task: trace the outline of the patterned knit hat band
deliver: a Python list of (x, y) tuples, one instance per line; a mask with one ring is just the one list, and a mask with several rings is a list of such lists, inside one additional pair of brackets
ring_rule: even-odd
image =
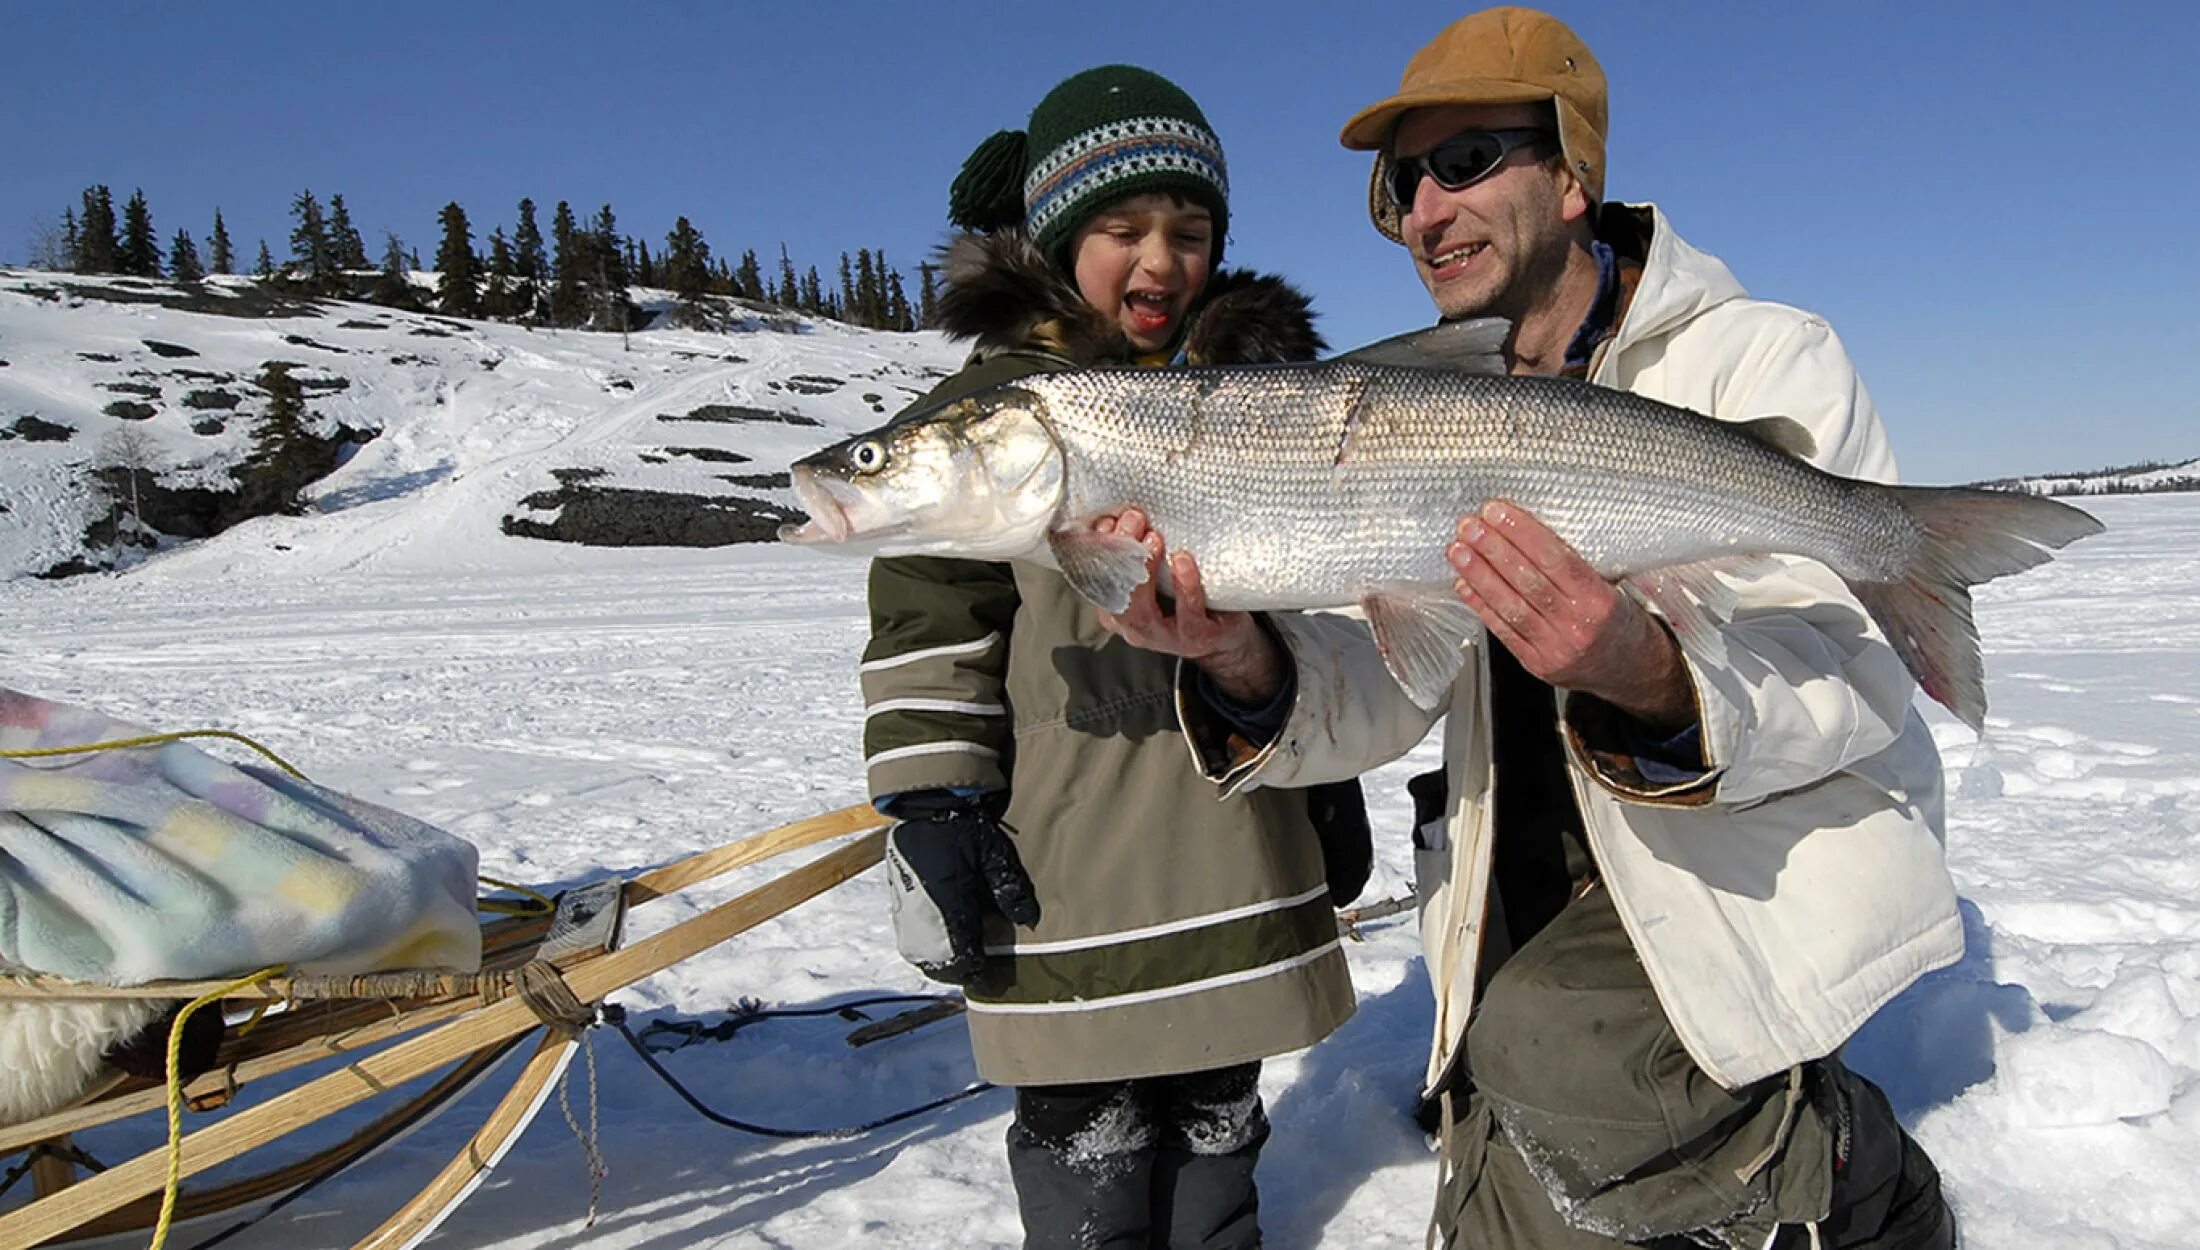
[(1217, 211), (1218, 218), (1227, 211), (1228, 182), (1221, 143), (1211, 131), (1195, 122), (1165, 116), (1141, 116), (1105, 123), (1085, 131), (1052, 149), (1029, 173), (1024, 183), (1027, 230), (1046, 247), (1104, 203), (1145, 192), (1175, 192)]

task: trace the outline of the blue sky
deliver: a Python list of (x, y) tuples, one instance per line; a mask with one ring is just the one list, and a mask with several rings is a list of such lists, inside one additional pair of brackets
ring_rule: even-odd
[[(1372, 232), (1363, 213), (1366, 158), (1335, 146), (1342, 120), (1393, 87), (1409, 53), (1470, 5), (1277, 0), (1264, 3), (659, 3), (83, 4), (9, 2), (0, 115), (0, 258), (20, 261), (36, 223), (56, 220), (87, 183), (145, 190), (164, 241), (180, 225), (203, 243), (218, 205), (244, 258), (262, 237), (281, 256), (295, 192), (342, 193), (372, 247), (385, 227), (432, 254), (436, 209), (458, 199), (484, 239), (524, 195), (586, 213), (609, 200), (623, 229), (656, 243), (683, 213), (719, 252), (789, 250), (830, 275), (841, 251), (876, 245), (907, 271), (943, 236), (946, 182), (978, 138), (1022, 121), (1049, 85), (1088, 64), (1126, 60), (1167, 73), (1198, 97), (1228, 147), (1233, 179), (1232, 263), (1284, 272), (1312, 292), (1332, 343), (1341, 347), (1421, 325), (1432, 315), (1401, 251)], [(2200, 406), (2189, 378), (2200, 352), (2200, 259), (2183, 224), (2200, 197), (2200, 4), (1888, 3), (1552, 4), (1590, 42), (1613, 80), (1610, 195), (1661, 203), (1690, 242), (1722, 256), (1754, 293), (1821, 311), (1842, 334), (1881, 407), (1910, 481), (1939, 482), (2200, 456)]]

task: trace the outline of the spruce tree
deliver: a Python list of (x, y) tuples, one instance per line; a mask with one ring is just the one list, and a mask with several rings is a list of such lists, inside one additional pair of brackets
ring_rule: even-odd
[(611, 206), (607, 203), (601, 207), (588, 232), (587, 249), (593, 267), (587, 276), (590, 292), (588, 324), (596, 330), (625, 329), (629, 278)]
[(776, 302), (786, 308), (793, 309), (799, 305), (799, 294), (795, 270), (786, 246), (783, 241), (780, 248), (780, 282), (775, 297)]
[(175, 282), (189, 284), (199, 283), (204, 277), (205, 273), (192, 238), (187, 230), (179, 228), (174, 236), (169, 253), (169, 275)]
[(120, 245), (116, 235), (116, 222), (109, 189), (103, 184), (86, 188), (81, 197), (82, 211), (78, 220), (78, 244), (75, 250), (75, 271), (81, 274), (105, 274), (115, 272)]
[(513, 263), (511, 250), (500, 224), (492, 230), (486, 283), (481, 300), (481, 310), (485, 316), (496, 318), (507, 316), (513, 310)]
[(227, 275), (233, 273), (234, 259), (231, 243), (220, 210), (216, 208), (210, 243), (210, 271), (215, 274)]
[(517, 284), (516, 294), (521, 316), (531, 324), (539, 315), (543, 298), (543, 283), (548, 267), (543, 238), (536, 221), (535, 205), (531, 198), (523, 198), (518, 205), (518, 220), (512, 240), (514, 276)]
[(710, 253), (707, 243), (686, 217), (680, 216), (666, 237), (662, 265), (666, 283), (678, 299), (682, 323), (692, 325), (701, 325), (704, 299), (707, 290)]
[(162, 259), (148, 205), (142, 190), (138, 188), (126, 205), (116, 266), (118, 272), (133, 276), (155, 278), (162, 276)]
[[(269, 361), (255, 382), (268, 396), (267, 408), (254, 429), (245, 471), (266, 481), (302, 483), (308, 476), (292, 462), (311, 451), (311, 439), (304, 424), (307, 413), (302, 386), (288, 374), (290, 365)], [(276, 506), (288, 514), (298, 510), (297, 486), (286, 487)]]
[(916, 311), (918, 328), (934, 328), (939, 294), (937, 276), (938, 267), (930, 262), (919, 264), (920, 284), (919, 305)]
[(79, 235), (75, 211), (73, 206), (64, 208), (64, 230), (61, 255), (49, 258), (57, 271), (72, 271), (76, 269), (79, 246)]
[(802, 305), (804, 311), (817, 315), (823, 315), (825, 311), (824, 295), (821, 281), (816, 267), (812, 265), (806, 269), (802, 290)]
[(752, 249), (745, 249), (735, 276), (736, 293), (747, 299), (760, 301), (764, 299), (763, 284), (756, 255)]
[(295, 224), (290, 237), (292, 256), (303, 272), (308, 289), (318, 292), (334, 290), (338, 267), (323, 208), (308, 188), (294, 198), (291, 209)]
[(362, 270), (370, 267), (361, 235), (353, 225), (342, 195), (336, 194), (330, 197), (327, 228), (335, 265), (339, 270)]
[(390, 307), (411, 309), (418, 307), (418, 297), (409, 277), (409, 266), (405, 248), (400, 238), (393, 231), (386, 231), (383, 258), (373, 292), (373, 301)]
[(858, 303), (853, 269), (849, 255), (844, 250), (840, 255), (840, 287), (837, 308), (851, 316)]
[(911, 310), (907, 300), (899, 271), (888, 270), (886, 305), (886, 328), (907, 333), (914, 328)]
[(262, 238), (259, 242), (257, 259), (253, 275), (263, 279), (272, 277), (274, 272), (273, 262), (266, 241)]
[(479, 261), (474, 251), (469, 223), (462, 207), (453, 200), (440, 211), (438, 217), (443, 233), (435, 258), (435, 266), (439, 272), (438, 288), (438, 307), (444, 314), (455, 316), (475, 316), (479, 314), (481, 277)]
[(568, 203), (560, 200), (554, 212), (552, 234), (553, 245), (551, 307), (552, 323), (560, 326), (578, 324), (588, 311), (584, 297), (586, 285), (586, 260), (583, 254), (585, 246)]
[(654, 288), (662, 286), (660, 268), (653, 259), (644, 241), (630, 238), (630, 269), (637, 285)]

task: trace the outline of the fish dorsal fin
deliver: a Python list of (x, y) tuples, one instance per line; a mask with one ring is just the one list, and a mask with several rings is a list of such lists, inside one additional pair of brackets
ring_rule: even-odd
[(1385, 666), (1409, 698), (1424, 711), (1435, 710), (1463, 666), (1462, 647), (1482, 634), (1481, 620), (1447, 588), (1412, 585), (1372, 587), (1359, 598)]
[(1120, 614), (1127, 609), (1132, 594), (1149, 576), (1150, 554), (1143, 543), (1118, 533), (1103, 533), (1082, 526), (1052, 531), (1048, 536), (1049, 549), (1062, 575), (1080, 595), (1107, 612)]
[(1798, 459), (1808, 460), (1817, 453), (1816, 437), (1805, 427), (1791, 418), (1783, 416), (1771, 416), (1732, 423), (1737, 431), (1754, 440)]
[(1439, 368), (1475, 374), (1503, 375), (1509, 372), (1503, 349), (1512, 329), (1510, 321), (1496, 316), (1453, 321), (1380, 340), (1343, 354), (1339, 359), (1361, 364), (1419, 368)]

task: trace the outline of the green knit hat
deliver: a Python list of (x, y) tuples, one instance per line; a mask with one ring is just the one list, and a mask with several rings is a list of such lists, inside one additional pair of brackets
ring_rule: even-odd
[(986, 231), (1021, 224), (1045, 254), (1063, 264), (1062, 247), (1091, 216), (1126, 197), (1152, 192), (1170, 192), (1210, 210), (1216, 232), (1211, 263), (1219, 267), (1228, 226), (1227, 175), (1222, 147), (1196, 103), (1172, 82), (1150, 71), (1127, 65), (1107, 65), (1083, 71), (1056, 85), (1031, 112), (1027, 131), (1000, 131), (983, 141), (965, 162), (950, 190), (950, 221), (965, 229)]

